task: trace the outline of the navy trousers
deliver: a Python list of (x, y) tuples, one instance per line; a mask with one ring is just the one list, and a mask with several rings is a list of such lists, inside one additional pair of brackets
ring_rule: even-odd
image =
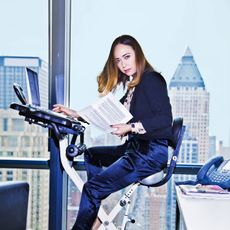
[[(135, 147), (128, 142), (122, 145), (116, 146), (93, 147), (88, 149), (84, 154), (85, 160), (85, 165), (88, 177), (88, 181), (84, 184), (81, 199), (78, 215), (72, 230), (90, 230), (97, 216), (101, 201), (112, 193), (124, 188), (134, 182), (136, 182), (154, 173), (161, 171), (166, 166), (168, 158), (168, 146), (166, 140), (153, 140), (148, 143), (148, 152), (142, 153)], [(101, 168), (105, 166), (105, 169)]]

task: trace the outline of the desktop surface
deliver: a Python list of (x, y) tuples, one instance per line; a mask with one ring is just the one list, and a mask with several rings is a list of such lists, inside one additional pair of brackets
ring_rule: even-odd
[(190, 230), (202, 230), (206, 229), (211, 230), (223, 230), (230, 229), (230, 215), (229, 217), (230, 199), (228, 198), (218, 198), (220, 197), (214, 198), (215, 197), (210, 198), (204, 197), (205, 198), (199, 197), (194, 197), (183, 194), (178, 186), (176, 186), (176, 190), (177, 200), (181, 216), (183, 219), (185, 225), (185, 229)]

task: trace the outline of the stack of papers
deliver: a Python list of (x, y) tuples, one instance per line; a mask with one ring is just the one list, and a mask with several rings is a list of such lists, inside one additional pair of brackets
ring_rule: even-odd
[(101, 98), (94, 103), (85, 108), (78, 112), (81, 117), (86, 121), (92, 125), (96, 126), (99, 129), (105, 132), (109, 132), (113, 131), (113, 130), (110, 125), (119, 124), (124, 124), (131, 120), (132, 116), (129, 111), (125, 108), (123, 104), (119, 103), (121, 102), (115, 98), (112, 93), (110, 93), (105, 96)]
[(229, 191), (224, 189), (217, 185), (204, 185), (199, 184), (195, 185), (179, 185), (179, 187), (183, 194), (194, 197), (201, 197), (206, 198), (204, 197), (221, 198), (229, 198), (230, 200), (230, 193)]

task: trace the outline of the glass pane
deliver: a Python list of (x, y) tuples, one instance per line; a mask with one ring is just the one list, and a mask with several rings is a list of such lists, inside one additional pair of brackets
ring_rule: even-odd
[[(20, 117), (17, 112), (9, 108), (10, 104), (14, 102), (20, 103), (12, 87), (13, 83), (16, 82), (21, 85), (27, 99), (28, 99), (28, 91), (27, 87), (25, 67), (29, 67), (38, 73), (41, 99), (42, 106), (47, 107), (48, 105), (48, 18), (48, 1), (46, 0), (32, 2), (28, 0), (19, 1), (2, 1), (1, 8), (4, 10), (0, 16), (0, 20), (4, 22), (7, 18), (8, 23), (3, 23), (5, 33), (2, 33), (0, 45), (1, 54), (0, 59), (0, 90), (1, 94), (0, 99), (0, 128), (1, 150), (6, 151), (9, 149), (15, 153), (11, 157), (22, 157), (25, 149), (28, 153), (28, 157), (32, 156), (39, 157), (48, 157), (47, 142), (47, 131), (37, 126), (32, 126), (25, 122), (24, 121), (24, 117)], [(34, 154), (36, 152), (40, 154)]]
[[(24, 121), (24, 117), (20, 116), (17, 112), (9, 108), (12, 102), (21, 103), (18, 99), (13, 89), (13, 83), (16, 82), (22, 87), (26, 97), (28, 100), (28, 91), (26, 81), (26, 74), (25, 67), (28, 67), (38, 73), (41, 100), (43, 107), (47, 107), (48, 103), (48, 0), (19, 0), (21, 1), (12, 0), (6, 1), (0, 0), (1, 10), (0, 19), (2, 32), (0, 38), (0, 137), (0, 157), (6, 158), (26, 158), (35, 158), (40, 157), (45, 158), (49, 158), (48, 147), (48, 131), (35, 125), (30, 125)], [(49, 172), (45, 170), (9, 169), (0, 168), (0, 181), (16, 181), (14, 180), (28, 181), (30, 186), (30, 195), (28, 210), (28, 229), (44, 230), (48, 229), (49, 177)]]
[[(228, 64), (230, 60), (230, 32), (225, 29), (228, 28), (230, 4), (225, 1), (214, 2), (204, 1), (179, 1), (165, 2), (146, 0), (145, 4), (119, 0), (113, 3), (105, 0), (92, 2), (88, 1), (77, 0), (72, 2), (71, 47), (71, 107), (80, 110), (97, 99), (97, 75), (101, 72), (109, 53), (110, 46), (115, 37), (124, 34), (129, 34), (135, 37), (140, 43), (148, 60), (166, 79), (174, 117), (183, 116), (186, 130), (178, 162), (191, 164), (204, 163), (211, 157), (219, 154), (229, 159), (229, 119), (230, 107), (226, 101), (225, 112), (223, 113), (223, 98), (229, 98), (229, 71)], [(99, 135), (91, 127), (87, 127), (85, 139), (88, 147), (98, 145), (118, 144), (118, 140), (112, 138), (105, 135)], [(173, 216), (173, 209), (168, 208), (167, 212), (171, 211), (171, 214), (160, 212), (166, 219), (158, 218), (158, 226), (153, 229), (173, 229), (174, 225), (170, 221), (169, 215)], [(148, 229), (146, 224), (151, 223), (151, 218), (141, 223), (142, 229)], [(119, 91), (116, 95), (118, 99), (123, 92)], [(163, 197), (166, 192), (159, 189)], [(167, 196), (173, 197), (169, 189)], [(112, 206), (113, 198), (108, 201)], [(152, 191), (155, 193), (158, 189)]]

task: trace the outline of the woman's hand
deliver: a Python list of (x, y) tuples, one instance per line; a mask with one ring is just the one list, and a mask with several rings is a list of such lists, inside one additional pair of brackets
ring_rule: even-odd
[(120, 137), (124, 136), (131, 131), (131, 125), (129, 124), (118, 124), (110, 126), (115, 130), (111, 133)]
[(53, 105), (53, 111), (58, 113), (62, 113), (73, 118), (79, 118), (79, 116), (77, 112), (77, 111), (71, 109), (60, 104), (57, 104)]

